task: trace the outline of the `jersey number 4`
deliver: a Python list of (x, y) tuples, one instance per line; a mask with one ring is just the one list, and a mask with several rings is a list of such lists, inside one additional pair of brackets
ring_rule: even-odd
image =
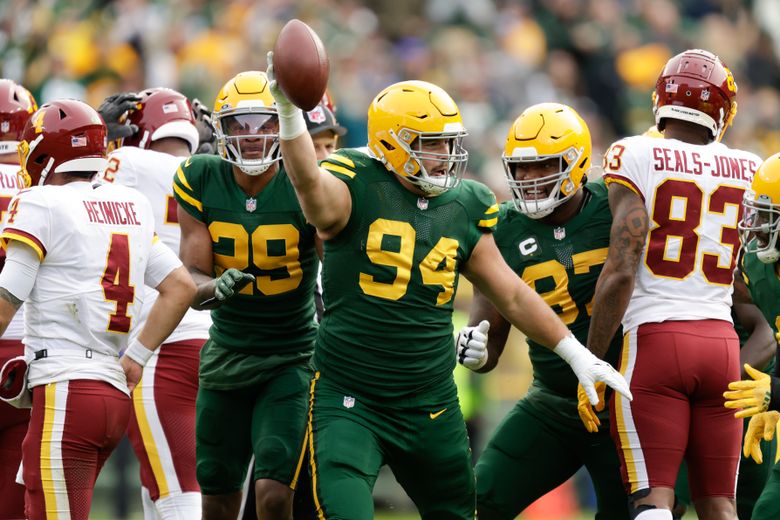
[[(416, 239), (416, 230), (407, 222), (382, 219), (378, 219), (370, 225), (366, 245), (366, 254), (373, 264), (395, 268), (396, 276), (392, 282), (378, 282), (375, 276), (361, 272), (359, 284), (365, 294), (389, 300), (398, 300), (406, 294), (411, 277)], [(437, 296), (437, 305), (443, 305), (450, 301), (454, 293), (455, 271), (458, 241), (451, 238), (441, 237), (435, 246), (420, 263), (419, 268), (423, 284), (441, 286), (443, 290)], [(393, 250), (388, 250), (391, 242)]]
[(131, 317), (128, 313), (128, 307), (134, 300), (135, 287), (130, 282), (130, 260), (129, 237), (125, 234), (112, 233), (108, 252), (106, 266), (101, 281), (105, 299), (109, 301), (114, 301), (116, 305), (115, 312), (110, 314), (107, 330), (112, 332), (123, 333), (129, 333), (131, 322)]
[(698, 262), (700, 237), (697, 231), (702, 222), (704, 210), (711, 215), (726, 215), (729, 206), (734, 206), (735, 217), (721, 227), (719, 242), (730, 250), (730, 261), (721, 266), (721, 256), (715, 252), (701, 251), (701, 270), (708, 283), (728, 286), (733, 280), (733, 270), (740, 244), (737, 224), (741, 218), (743, 209), (741, 204), (744, 189), (736, 186), (720, 185), (706, 196), (697, 182), (669, 179), (657, 186), (651, 218), (656, 225), (649, 234), (646, 265), (655, 276), (676, 279), (684, 279), (694, 271)]

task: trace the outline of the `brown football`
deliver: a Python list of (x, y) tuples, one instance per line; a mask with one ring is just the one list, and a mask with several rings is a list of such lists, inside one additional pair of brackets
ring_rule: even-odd
[(297, 19), (291, 19), (282, 29), (277, 38), (274, 48), (273, 64), (275, 77), (281, 89), (290, 101), (300, 108), (307, 111), (314, 109), (322, 99), (327, 87), (329, 71), (329, 63), (323, 43), (315, 32), (305, 23)]

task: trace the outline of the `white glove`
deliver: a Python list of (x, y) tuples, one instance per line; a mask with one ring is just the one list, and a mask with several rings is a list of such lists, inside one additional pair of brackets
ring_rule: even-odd
[(608, 363), (599, 359), (574, 337), (570, 335), (562, 339), (553, 351), (569, 364), (586, 393), (589, 401), (593, 406), (597, 406), (599, 402), (599, 396), (595, 386), (596, 382), (601, 381), (631, 401), (632, 395), (628, 385), (623, 376)]
[(279, 122), (279, 138), (285, 140), (292, 140), (308, 132), (307, 127), (304, 119), (302, 110), (289, 101), (278, 84), (275, 78), (273, 64), (273, 51), (267, 52), (267, 67), (266, 72), (269, 82), (270, 91), (275, 101)]
[(463, 327), (458, 334), (456, 342), (456, 347), (457, 359), (459, 363), (468, 368), (475, 371), (483, 367), (486, 363), (488, 359), (487, 341), (490, 324), (487, 320), (483, 320), (475, 327)]

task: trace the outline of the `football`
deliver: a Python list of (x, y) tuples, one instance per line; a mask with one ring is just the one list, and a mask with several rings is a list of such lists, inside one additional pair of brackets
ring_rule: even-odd
[(274, 74), (280, 88), (291, 102), (303, 110), (308, 111), (314, 109), (322, 99), (327, 87), (329, 71), (329, 62), (322, 42), (316, 33), (305, 23), (297, 19), (291, 19), (282, 29), (278, 36), (273, 50), (274, 54), (273, 60)]

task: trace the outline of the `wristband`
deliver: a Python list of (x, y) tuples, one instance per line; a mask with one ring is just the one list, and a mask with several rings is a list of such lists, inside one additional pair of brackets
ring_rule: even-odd
[(773, 410), (780, 411), (780, 378), (774, 376), (770, 376), (770, 383), (771, 395), (768, 410)]
[(291, 104), (289, 107), (282, 107), (278, 110), (279, 128), (279, 138), (282, 140), (292, 140), (302, 135), (308, 131), (306, 123), (303, 116), (302, 110)]
[(559, 341), (553, 350), (560, 357), (565, 361), (570, 364), (575, 357), (581, 356), (587, 352), (590, 354), (590, 351), (585, 347), (572, 335), (567, 335)]
[(147, 348), (139, 341), (136, 339), (130, 343), (124, 354), (124, 355), (144, 367), (154, 353), (154, 351)]

